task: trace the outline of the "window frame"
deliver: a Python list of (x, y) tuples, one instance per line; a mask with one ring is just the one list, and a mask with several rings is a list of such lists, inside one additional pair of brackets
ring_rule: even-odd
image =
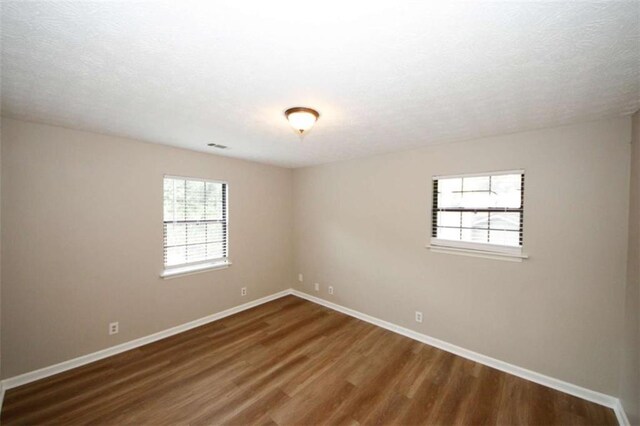
[(162, 201), (163, 257), (163, 271), (160, 276), (166, 279), (184, 275), (189, 275), (204, 272), (211, 270), (226, 268), (232, 264), (229, 258), (230, 247), (229, 246), (229, 224), (230, 220), (229, 207), (229, 185), (228, 181), (213, 179), (183, 176), (178, 175), (164, 174), (162, 180), (162, 187), (164, 192), (164, 185), (165, 179), (176, 179), (190, 181), (196, 181), (209, 183), (223, 184), (223, 203), (224, 219), (223, 224), (225, 240), (224, 243), (224, 256), (221, 258), (204, 260), (176, 265), (166, 266), (164, 258), (164, 253), (165, 249), (164, 242), (164, 229), (165, 225), (164, 214), (164, 196)]
[[(430, 244), (428, 248), (438, 252), (474, 255), (481, 257), (498, 258), (512, 258), (518, 261), (529, 257), (523, 253), (524, 241), (524, 208), (525, 174), (524, 168), (523, 169), (509, 170), (462, 174), (440, 175), (434, 175), (431, 180), (432, 196), (432, 204), (430, 234)], [(436, 182), (442, 179), (488, 177), (517, 174), (521, 175), (521, 202), (519, 208), (493, 208), (489, 207), (477, 208), (460, 208), (442, 209), (438, 208), (438, 194), (436, 186)], [(511, 246), (477, 242), (448, 240), (437, 238), (437, 230), (438, 226), (437, 215), (439, 211), (482, 212), (515, 212), (520, 213), (519, 246)]]

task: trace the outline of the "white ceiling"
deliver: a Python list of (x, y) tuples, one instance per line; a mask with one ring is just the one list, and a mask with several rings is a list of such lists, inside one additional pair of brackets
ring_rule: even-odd
[[(221, 2), (6, 2), (2, 4), (2, 113), (7, 116), (60, 125), (292, 167), (297, 167), (434, 144), (632, 113), (640, 107), (640, 2), (501, 2), (299, 1), (235, 1)], [(322, 116), (313, 131), (301, 142), (288, 126), (282, 114), (286, 108), (300, 105), (318, 108)], [(230, 146), (223, 152), (205, 146), (211, 142)]]

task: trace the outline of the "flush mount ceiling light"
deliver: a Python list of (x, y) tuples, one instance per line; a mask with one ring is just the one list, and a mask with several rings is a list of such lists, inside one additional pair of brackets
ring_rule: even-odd
[(316, 110), (304, 107), (294, 107), (286, 110), (284, 114), (287, 119), (294, 130), (301, 137), (309, 132), (320, 116)]

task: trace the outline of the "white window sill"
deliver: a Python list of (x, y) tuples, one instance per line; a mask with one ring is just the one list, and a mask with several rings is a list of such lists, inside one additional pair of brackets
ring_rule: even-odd
[(206, 272), (211, 270), (222, 269), (229, 267), (232, 264), (230, 260), (227, 260), (203, 263), (195, 265), (190, 265), (182, 267), (177, 267), (169, 269), (164, 270), (160, 276), (161, 278), (165, 279), (169, 279), (187, 275), (189, 275)]
[(505, 261), (516, 262), (521, 262), (525, 259), (528, 259), (528, 255), (524, 254), (506, 253), (473, 249), (455, 247), (451, 247), (435, 245), (427, 245), (426, 247), (430, 250), (436, 253), (441, 253), (459, 255)]

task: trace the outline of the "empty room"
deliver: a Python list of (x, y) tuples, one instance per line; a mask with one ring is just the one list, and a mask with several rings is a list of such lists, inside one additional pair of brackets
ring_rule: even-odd
[(0, 1), (0, 421), (2, 425), (640, 425), (640, 1), (256, 1), (74, 1)]

